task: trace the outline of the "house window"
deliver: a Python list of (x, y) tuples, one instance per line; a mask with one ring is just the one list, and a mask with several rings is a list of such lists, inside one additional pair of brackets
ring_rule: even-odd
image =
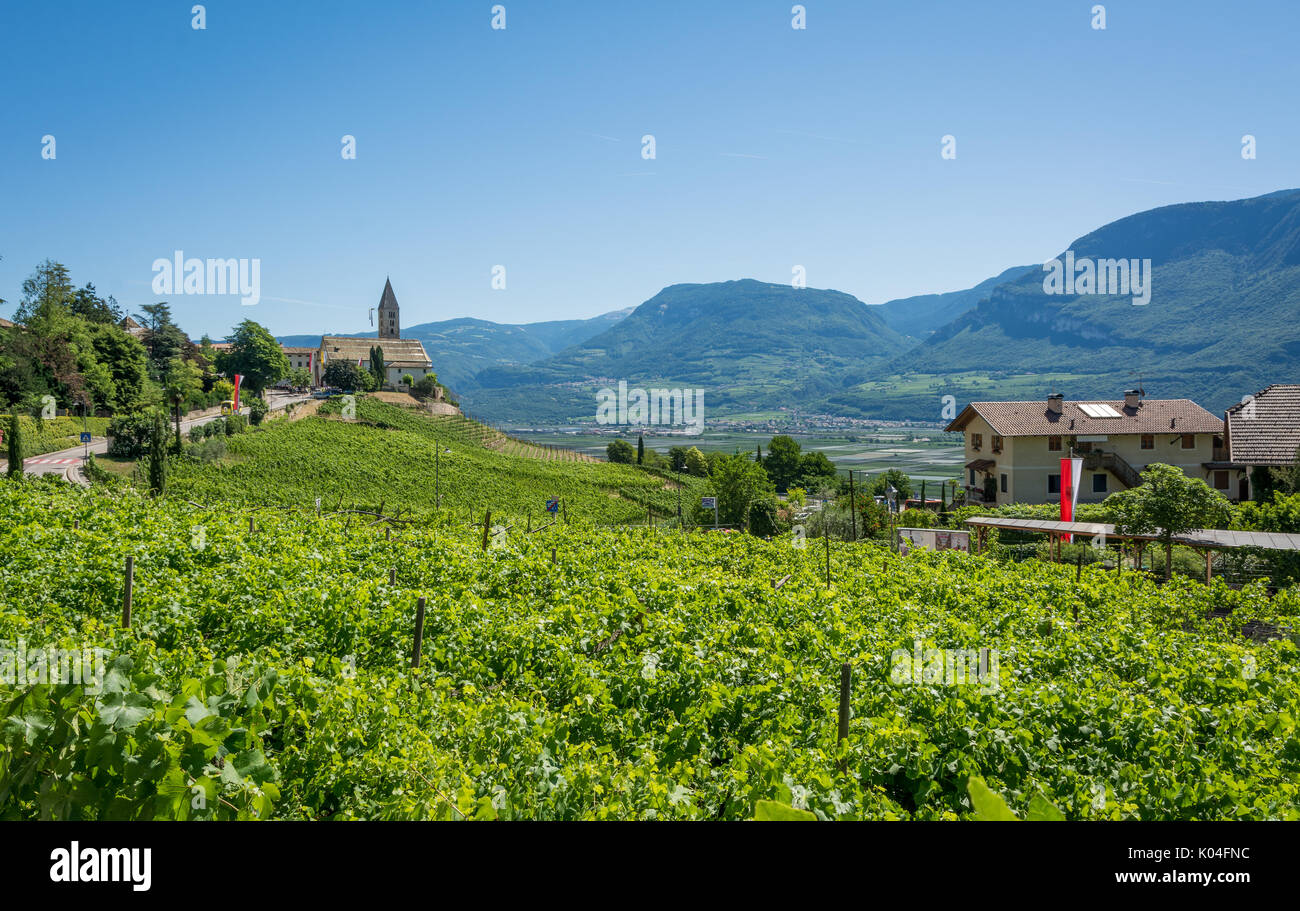
[(982, 449), (982, 434), (976, 433), (972, 435), (971, 441), (973, 450), (978, 451)]
[(1183, 434), (1181, 437), (1181, 449), (1186, 450), (1194, 449), (1196, 444), (1194, 434)]
[(1107, 490), (1107, 475), (1100, 473), (1095, 473), (1092, 478), (1093, 482), (1092, 488), (1094, 493), (1105, 493)]
[(975, 470), (970, 468), (969, 473), (969, 486), (974, 487), (976, 483), (975, 474)]
[(1062, 451), (1062, 437), (1059, 435), (1053, 435), (1048, 437), (1047, 447), (1049, 452), (1057, 452)]
[(1000, 490), (1003, 494), (1008, 492), (1008, 475), (1004, 473), (1000, 475)]
[(1061, 486), (1061, 474), (1049, 474), (1047, 478), (1047, 488), (1048, 494), (1059, 494)]
[(1229, 472), (1226, 470), (1216, 470), (1214, 473), (1214, 487), (1218, 490), (1227, 490), (1229, 486)]
[(993, 435), (991, 439), (991, 447), (993, 453), (1001, 453), (1003, 448), (1003, 437), (998, 435)]
[(1093, 444), (1087, 441), (1082, 442), (1077, 442), (1075, 448), (1077, 452), (1084, 453), (1091, 452)]
[(1142, 434), (1141, 439), (1140, 448), (1143, 450), (1154, 450), (1155, 446), (1155, 439), (1154, 434)]

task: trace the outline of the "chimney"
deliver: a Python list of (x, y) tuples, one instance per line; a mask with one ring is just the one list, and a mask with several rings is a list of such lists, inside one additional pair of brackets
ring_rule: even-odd
[(1063, 394), (1051, 394), (1047, 400), (1047, 404), (1049, 413), (1057, 414), (1061, 414), (1063, 409)]
[(1139, 390), (1135, 389), (1125, 390), (1124, 396), (1125, 408), (1137, 410), (1140, 406), (1141, 394)]

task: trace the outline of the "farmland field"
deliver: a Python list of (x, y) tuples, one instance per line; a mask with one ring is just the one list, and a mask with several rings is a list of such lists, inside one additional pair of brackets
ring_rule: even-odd
[[(805, 452), (822, 451), (838, 469), (864, 470), (870, 473), (899, 469), (916, 480), (943, 481), (961, 478), (964, 450), (961, 441), (945, 439), (946, 435), (932, 428), (917, 428), (860, 430), (851, 433), (811, 432), (790, 434)], [(697, 436), (645, 434), (645, 445), (662, 453), (674, 446), (697, 446), (701, 451), (752, 452), (759, 446), (765, 451), (773, 435), (772, 431), (708, 430)], [(583, 430), (565, 431), (511, 431), (521, 438), (543, 444), (571, 447), (591, 457), (604, 458), (607, 445), (614, 439), (623, 438), (636, 445), (637, 434), (633, 432), (620, 435), (591, 433)]]
[[(281, 508), (252, 509), (256, 497), (241, 489), (267, 459), (263, 440), (313, 443), (315, 438), (252, 433), (222, 486), (198, 473), (181, 496), (149, 501), (133, 490), (81, 490), (35, 481), (0, 484), (0, 644), (25, 651), (28, 679), (0, 685), (0, 816), (7, 818), (516, 819), (750, 819), (759, 800), (776, 800), (827, 819), (961, 819), (972, 815), (965, 780), (979, 775), (1019, 813), (1045, 799), (1071, 819), (1293, 819), (1300, 816), (1300, 691), (1294, 683), (1300, 657), (1293, 638), (1300, 594), (1177, 581), (1161, 587), (1141, 576), (1045, 564), (1000, 565), (980, 556), (916, 551), (904, 558), (873, 545), (832, 543), (829, 588), (822, 541), (803, 549), (742, 535), (594, 528), (581, 518), (528, 536), (515, 527), (482, 548), (482, 533), (451, 517), (427, 514), (392, 531), (307, 507), (308, 484), (287, 477)], [(42, 683), (32, 655), (52, 647), (105, 657), (103, 683)], [(842, 663), (852, 670), (849, 736), (837, 743), (837, 700)], [(121, 629), (125, 557), (134, 557), (132, 625)], [(524, 475), (519, 493), (494, 487), (492, 502), (527, 502), (542, 482)], [(411, 669), (418, 599), (426, 600), (420, 668)], [(989, 650), (966, 683), (947, 670), (981, 648)], [(392, 444), (395, 457), (410, 457), (415, 433)], [(334, 422), (365, 442), (378, 430)], [(1281, 631), (1276, 639), (1246, 635), (1261, 624)], [(324, 473), (323, 490), (345, 479)]]

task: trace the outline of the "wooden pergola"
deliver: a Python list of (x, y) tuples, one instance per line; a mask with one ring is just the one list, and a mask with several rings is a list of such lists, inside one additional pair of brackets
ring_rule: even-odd
[[(986, 550), (987, 531), (991, 528), (1049, 534), (1056, 538), (1056, 562), (1060, 561), (1062, 540), (1069, 536), (1078, 535), (1091, 539), (1101, 536), (1103, 541), (1116, 540), (1134, 542), (1140, 564), (1145, 545), (1161, 540), (1159, 535), (1119, 534), (1113, 524), (1103, 523), (1069, 522), (1008, 517), (974, 516), (965, 521), (976, 529), (977, 553)], [(1206, 583), (1212, 579), (1212, 562), (1215, 552), (1244, 548), (1289, 551), (1300, 551), (1300, 534), (1212, 529), (1205, 529), (1174, 536), (1173, 543), (1189, 547), (1204, 553), (1206, 564)]]

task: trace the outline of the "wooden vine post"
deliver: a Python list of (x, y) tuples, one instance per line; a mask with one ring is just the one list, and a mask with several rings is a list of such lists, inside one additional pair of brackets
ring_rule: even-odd
[(856, 542), (858, 538), (857, 534), (856, 511), (856, 500), (854, 478), (854, 470), (849, 469), (850, 493), (850, 510), (852, 534), (852, 540)]
[[(849, 662), (843, 662), (841, 669), (840, 694), (839, 702), (837, 747), (848, 737), (850, 711), (851, 669)], [(845, 771), (845, 761), (842, 757), (839, 762), (841, 773)]]
[(419, 597), (417, 604), (417, 609), (412, 660), (412, 669), (420, 668), (426, 604), (426, 597)]
[(831, 587), (831, 565), (829, 539), (829, 532), (828, 528), (824, 534), (826, 567), (826, 584), (828, 588)]
[(129, 554), (126, 558), (125, 569), (124, 594), (122, 616), (122, 628), (131, 629), (131, 619), (133, 592), (134, 556)]
[(485, 553), (488, 550), (491, 525), (491, 513), (489, 508), (485, 514), (482, 548)]

